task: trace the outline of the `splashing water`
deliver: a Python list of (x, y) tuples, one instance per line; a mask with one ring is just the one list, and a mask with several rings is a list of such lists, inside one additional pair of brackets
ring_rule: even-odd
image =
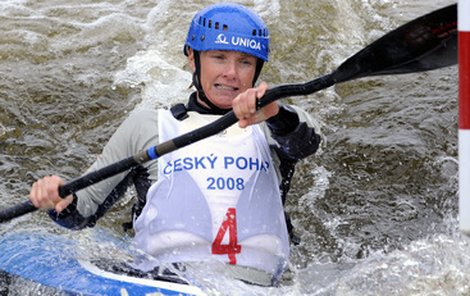
[[(247, 285), (206, 270), (194, 275), (211, 295), (466, 295), (470, 292), (468, 271), (470, 267), (468, 239), (457, 232), (457, 68), (451, 67), (426, 73), (368, 78), (341, 84), (310, 96), (284, 100), (309, 111), (318, 123), (318, 130), (325, 139), (319, 152), (298, 165), (287, 204), (296, 231), (302, 238), (301, 245), (293, 246), (289, 270), (278, 288), (264, 288)], [(0, 3), (1, 30), (0, 35), (0, 168), (0, 207), (7, 207), (25, 201), (32, 180), (51, 173), (70, 179), (77, 176), (91, 164), (115, 129), (131, 111), (141, 107), (165, 107), (187, 100), (191, 78), (182, 49), (187, 27), (195, 11), (215, 1), (153, 1), (149, 0), (67, 1), (8, 0)], [(253, 8), (264, 18), (271, 30), (272, 46), (271, 58), (260, 78), (273, 85), (308, 81), (333, 70), (343, 61), (370, 42), (407, 21), (454, 2), (450, 1), (339, 0), (333, 1), (271, 1), (246, 0), (238, 2)], [(0, 226), (0, 235), (22, 229), (71, 235), (67, 230), (56, 228), (44, 213), (38, 212)], [(121, 223), (129, 221), (131, 193), (98, 225), (121, 236)], [(92, 256), (107, 253), (108, 248), (121, 250), (122, 244), (100, 248), (93, 239), (95, 229), (79, 233), (79, 256)]]

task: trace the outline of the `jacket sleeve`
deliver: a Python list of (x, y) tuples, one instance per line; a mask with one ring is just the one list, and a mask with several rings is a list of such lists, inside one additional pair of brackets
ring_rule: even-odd
[(316, 125), (313, 119), (306, 111), (294, 106), (284, 105), (280, 107), (280, 112), (275, 116), (267, 120), (266, 124), (269, 131), (270, 141), (271, 145), (274, 144), (276, 151), (282, 155), (280, 156), (293, 160), (299, 160), (315, 153), (317, 150), (321, 141), (321, 137), (316, 132), (314, 126)]
[[(63, 211), (60, 214), (52, 210), (49, 213), (53, 220), (65, 227), (72, 229), (79, 229), (93, 226), (96, 222), (118, 199), (124, 195), (128, 186), (134, 184), (142, 184), (142, 180), (134, 180), (139, 176), (145, 176), (149, 180), (144, 180), (143, 191), (147, 190), (151, 183), (155, 182), (157, 174), (157, 161), (150, 161), (141, 167), (137, 167), (112, 177), (79, 191), (74, 194), (74, 201)], [(97, 170), (133, 155), (145, 149), (158, 144), (158, 139), (157, 110), (139, 109), (132, 113), (120, 126), (113, 135), (108, 142), (101, 153), (87, 172)], [(146, 191), (141, 193), (145, 195)]]

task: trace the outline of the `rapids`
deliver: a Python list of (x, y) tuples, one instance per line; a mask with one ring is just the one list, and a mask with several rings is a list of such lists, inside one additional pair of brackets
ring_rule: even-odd
[[(280, 287), (270, 289), (250, 286), (228, 280), (213, 280), (209, 271), (199, 274), (212, 295), (470, 295), (470, 248), (468, 240), (458, 232), (457, 71), (456, 66), (424, 73), (359, 79), (338, 85), (312, 95), (284, 100), (310, 111), (324, 140), (318, 153), (302, 162), (297, 168), (287, 205), (297, 232), (302, 238), (301, 244), (293, 247), (289, 269)], [(132, 0), (2, 0), (0, 7), (0, 207), (4, 208), (25, 201), (32, 181), (44, 175), (57, 174), (69, 179), (79, 176), (93, 161), (115, 129), (131, 111), (141, 107), (164, 107), (187, 100), (191, 78), (182, 49), (187, 27), (195, 11), (214, 1)], [(455, 2), (448, 0), (340, 0), (326, 1), (243, 0), (237, 2), (250, 6), (264, 18), (271, 30), (272, 55), (260, 78), (273, 85), (308, 81), (332, 71), (344, 60), (374, 40), (409, 20)], [(19, 230), (50, 231), (83, 240), (83, 244), (91, 244), (92, 229), (75, 234), (55, 226), (43, 212), (37, 212), (0, 225), (0, 234)], [(98, 223), (100, 227), (121, 235), (121, 223), (129, 221), (132, 192)]]

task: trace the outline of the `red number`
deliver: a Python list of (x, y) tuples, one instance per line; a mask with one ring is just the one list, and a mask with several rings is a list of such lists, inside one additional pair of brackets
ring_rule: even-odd
[[(226, 214), (223, 222), (220, 228), (212, 245), (212, 253), (221, 255), (222, 254), (227, 254), (229, 258), (229, 264), (236, 264), (236, 259), (235, 255), (241, 252), (241, 245), (238, 245), (237, 236), (236, 213), (236, 208), (229, 208)], [(228, 229), (229, 233), (229, 244), (222, 244), (222, 241)]]

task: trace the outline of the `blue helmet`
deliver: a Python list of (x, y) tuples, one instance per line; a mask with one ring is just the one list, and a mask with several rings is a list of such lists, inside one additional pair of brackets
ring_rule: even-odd
[(190, 47), (194, 50), (198, 51), (217, 50), (226, 50), (242, 52), (256, 57), (264, 61), (268, 61), (269, 51), (269, 30), (261, 18), (253, 12), (242, 5), (225, 3), (221, 3), (206, 7), (195, 15), (190, 26), (184, 49), (185, 54), (187, 55), (187, 48)]

